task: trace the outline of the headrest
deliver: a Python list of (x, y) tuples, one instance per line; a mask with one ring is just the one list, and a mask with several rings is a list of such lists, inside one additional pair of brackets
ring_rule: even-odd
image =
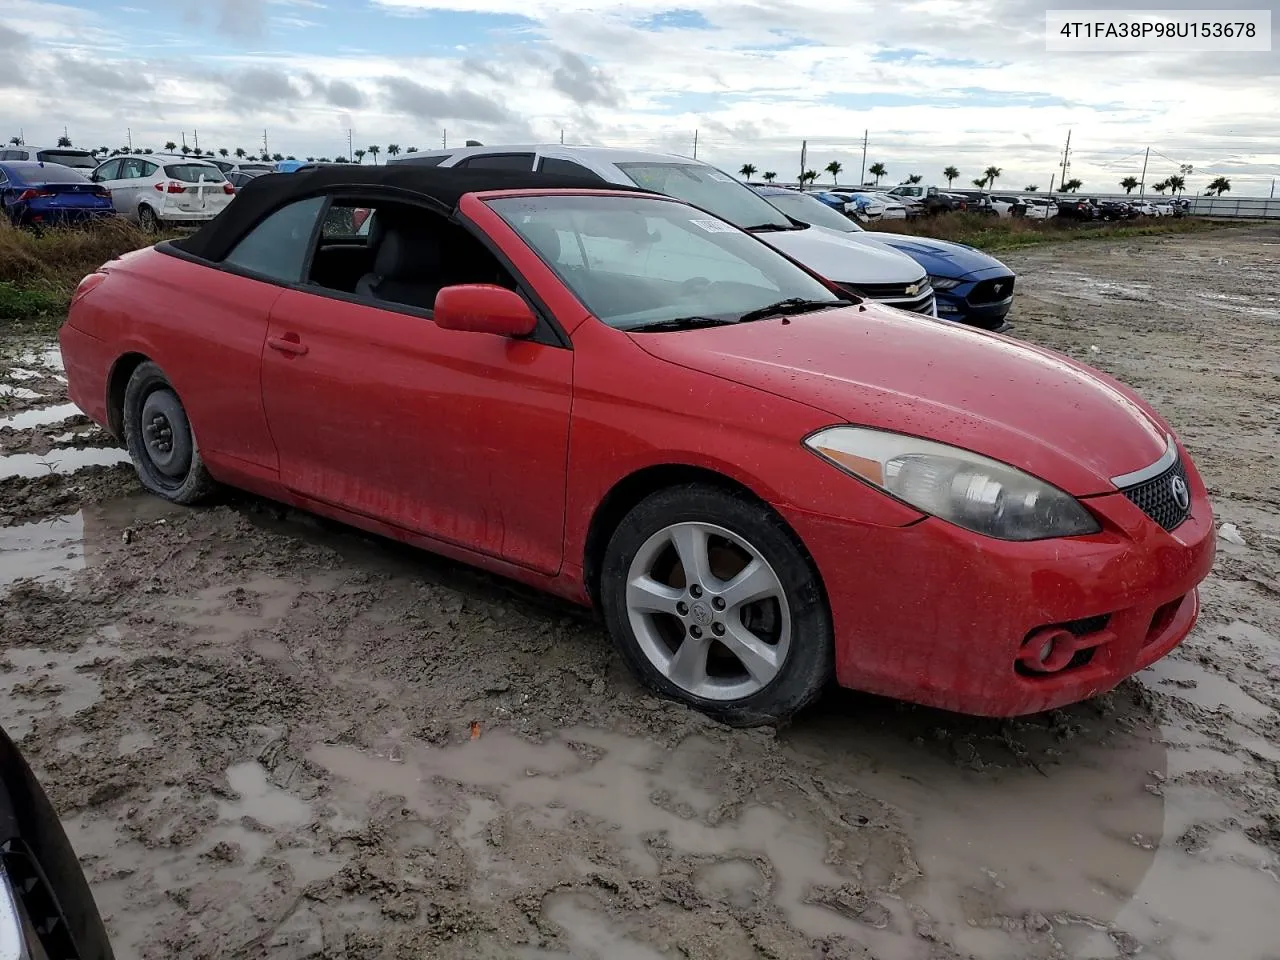
[(441, 251), (438, 233), (427, 225), (403, 223), (385, 227), (377, 249), (373, 272), (380, 278), (386, 280), (431, 280), (441, 272)]

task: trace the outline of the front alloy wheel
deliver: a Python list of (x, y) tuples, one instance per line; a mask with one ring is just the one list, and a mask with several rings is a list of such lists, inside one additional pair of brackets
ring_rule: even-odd
[(742, 699), (764, 690), (776, 677), (791, 644), (790, 612), (781, 582), (771, 566), (749, 542), (725, 528), (706, 523), (687, 522), (670, 525), (655, 533), (642, 545), (631, 564), (627, 582), (627, 613), (639, 647), (657, 670), (675, 686), (694, 697), (720, 701)]
[(658, 491), (630, 510), (610, 539), (602, 565), (599, 595), (607, 626), (623, 657), (641, 681), (659, 693), (695, 707), (727, 723), (745, 726), (783, 721), (815, 698), (833, 673), (832, 621), (818, 575), (795, 535), (770, 507), (745, 495), (710, 486), (691, 484)]

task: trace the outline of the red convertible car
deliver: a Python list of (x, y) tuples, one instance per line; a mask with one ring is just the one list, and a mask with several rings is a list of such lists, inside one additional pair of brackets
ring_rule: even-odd
[(726, 221), (667, 197), (537, 173), (399, 167), (333, 167), (254, 179), (225, 213), (192, 237), (133, 253), (105, 265), (81, 283), (60, 336), (73, 401), (126, 443), (144, 486), (162, 498), (193, 504), (224, 483), (324, 514), (598, 607), (624, 659), (649, 686), (733, 724), (773, 722), (799, 710), (833, 677), (845, 686), (969, 713), (1014, 716), (1095, 696), (1169, 652), (1191, 630), (1216, 544), (1204, 485), (1169, 425), (1130, 389), (1069, 359), (1016, 341), (857, 301)]

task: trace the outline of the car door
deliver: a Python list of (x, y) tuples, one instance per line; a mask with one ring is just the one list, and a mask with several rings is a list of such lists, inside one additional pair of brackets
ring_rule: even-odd
[(136, 211), (143, 190), (150, 186), (146, 180), (148, 167), (153, 171), (157, 167), (139, 157), (130, 157), (123, 160), (116, 186), (111, 187), (114, 203), (117, 191), (120, 195), (116, 209), (130, 216)]
[[(561, 562), (573, 353), (549, 337), (518, 340), (438, 329), (426, 311), (323, 287), (319, 275), (313, 283), (284, 291), (272, 307), (262, 367), (265, 408), (279, 454), (282, 483), (305, 497), (547, 574), (557, 573)], [(434, 218), (450, 249), (478, 243), (464, 229), (425, 209), (420, 216)], [(349, 208), (374, 207), (378, 218), (388, 209), (369, 200), (351, 200)], [(346, 215), (325, 217), (350, 231), (352, 209)], [(348, 243), (351, 237), (330, 237), (323, 230), (319, 239)]]
[(125, 185), (121, 182), (120, 173), (124, 161), (117, 158), (104, 163), (95, 169), (90, 178), (110, 191), (114, 209), (117, 213), (124, 214), (130, 212), (128, 206), (128, 197), (122, 189)]

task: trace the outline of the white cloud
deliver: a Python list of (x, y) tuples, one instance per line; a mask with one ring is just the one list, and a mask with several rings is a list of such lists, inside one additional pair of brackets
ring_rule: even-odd
[[(19, 91), (0, 91), (0, 108), (15, 126), (70, 125), (85, 140), (119, 141), (126, 127), (160, 142), (194, 126), (226, 145), (253, 143), (267, 124), (273, 144), (299, 155), (331, 154), (344, 144), (352, 104), (357, 142), (438, 143), (445, 125), (451, 139), (524, 137), (612, 143), (690, 152), (697, 129), (700, 155), (733, 170), (745, 162), (794, 176), (801, 140), (807, 139), (813, 168), (838, 158), (854, 178), (861, 163), (861, 131), (870, 130), (869, 162), (885, 162), (891, 178), (917, 172), (932, 180), (950, 162), (971, 176), (992, 163), (1004, 168), (1006, 186), (1049, 185), (1068, 129), (1073, 130), (1073, 174), (1100, 191), (1140, 169), (1142, 149), (1155, 146), (1151, 170), (1158, 178), (1186, 160), (1204, 172), (1235, 174), (1238, 193), (1280, 171), (1280, 127), (1272, 107), (1280, 73), (1272, 55), (1050, 55), (1043, 52), (1043, 11), (1058, 0), (673, 0), (666, 9), (682, 15), (648, 21), (665, 8), (628, 0), (377, 0), (365, 19), (431, 41), (436, 21), (385, 21), (385, 13), (505, 13), (535, 21), (518, 39), (477, 33), (430, 55), (410, 57), (378, 52), (374, 29), (344, 32), (322, 0), (234, 0), (249, 25), (268, 32), (242, 41), (260, 51), (155, 60), (168, 44), (199, 41), (203, 27), (167, 21), (151, 35), (121, 36), (109, 18), (72, 7), (29, 0), (0, 0), (0, 23), (26, 39), (23, 73), (43, 80), (39, 100)], [(131, 95), (58, 85), (58, 57), (67, 55), (126, 73), (133, 68), (154, 84)], [(271, 98), (245, 97), (244, 77), (257, 69), (286, 79)], [(329, 56), (288, 52), (296, 36), (319, 37), (334, 31)], [(903, 49), (919, 51), (910, 61), (883, 59)], [(709, 27), (682, 28), (693, 12)], [(441, 116), (471, 105), (471, 119)]]

